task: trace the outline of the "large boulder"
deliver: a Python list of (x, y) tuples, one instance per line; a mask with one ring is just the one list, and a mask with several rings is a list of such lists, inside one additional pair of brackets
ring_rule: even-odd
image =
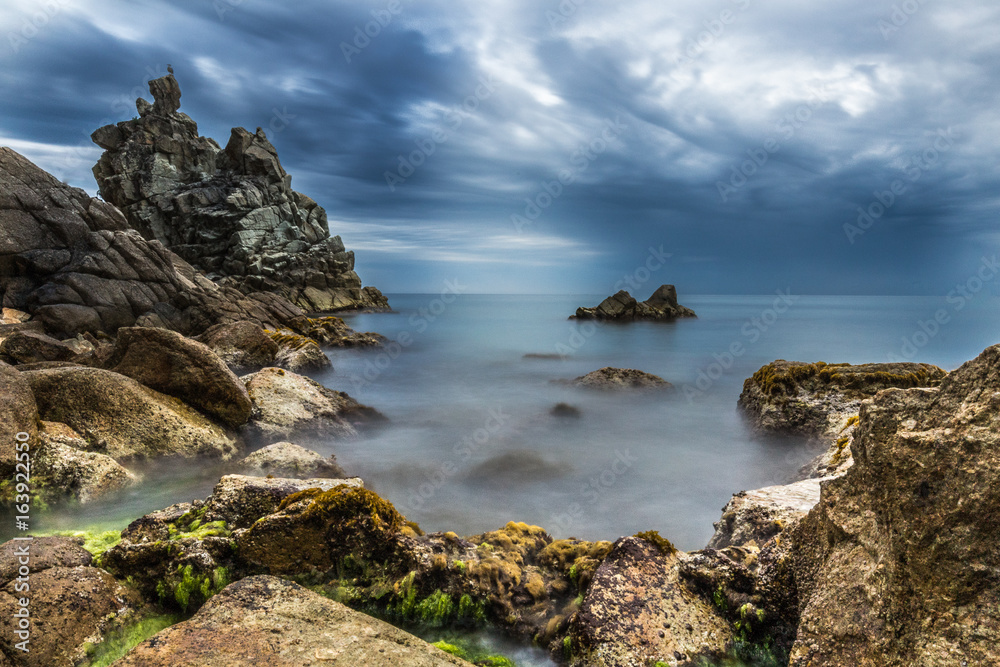
[(45, 502), (57, 502), (68, 499), (83, 504), (93, 501), (135, 485), (140, 480), (136, 475), (105, 454), (86, 451), (88, 444), (73, 430), (62, 424), (43, 422), (43, 428), (40, 434), (40, 445), (32, 460), (32, 487)]
[[(5, 611), (0, 620), (0, 649), (17, 667), (70, 667), (84, 662), (87, 645), (100, 642), (110, 631), (120, 629), (143, 603), (136, 592), (120, 584), (107, 572), (89, 565), (92, 557), (70, 538), (35, 538), (31, 542), (11, 541), (0, 547), (0, 572), (5, 573), (0, 584), (0, 603)], [(26, 653), (15, 646), (23, 639), (14, 634), (18, 628), (18, 619), (12, 615), (20, 606), (18, 600), (25, 597), (25, 590), (14, 577), (15, 568), (7, 562), (23, 559), (20, 549), (28, 548), (30, 562), (30, 635)]]
[(316, 340), (289, 330), (280, 330), (266, 332), (278, 346), (278, 351), (273, 365), (296, 372), (310, 370), (318, 370), (329, 368), (332, 364)]
[(17, 450), (18, 434), (27, 434), (28, 451), (37, 447), (38, 441), (38, 412), (36, 402), (30, 384), (20, 372), (0, 361), (0, 472), (5, 480), (12, 477), (19, 452)]
[(140, 644), (116, 664), (120, 667), (232, 667), (236, 665), (267, 665), (271, 667), (398, 667), (439, 667), (468, 664), (397, 628), (321, 596), (289, 581), (269, 576), (255, 576), (233, 583), (216, 595), (190, 619), (169, 628)]
[(205, 504), (206, 511), (205, 518), (209, 521), (221, 520), (235, 528), (248, 528), (264, 516), (277, 512), (283, 501), (293, 494), (309, 489), (328, 491), (339, 486), (363, 488), (364, 484), (360, 478), (312, 478), (302, 479), (275, 477), (270, 478), (241, 475), (226, 475), (220, 479)]
[(708, 600), (679, 584), (679, 567), (684, 556), (663, 539), (636, 537), (620, 538), (597, 569), (580, 611), (571, 621), (569, 639), (570, 665), (582, 667), (642, 667), (659, 663), (674, 666), (698, 657), (724, 653), (733, 634), (729, 623)]
[(215, 325), (196, 339), (207, 346), (236, 372), (255, 371), (268, 366), (274, 366), (279, 350), (279, 344), (256, 323), (245, 321), (235, 323)]
[(249, 423), (250, 431), (260, 437), (271, 439), (324, 438), (348, 437), (356, 434), (356, 426), (385, 420), (383, 416), (374, 409), (360, 404), (345, 393), (331, 390), (311, 379), (280, 368), (267, 368), (241, 378), (256, 409), (254, 416)]
[(763, 433), (792, 434), (813, 437), (832, 437), (841, 431), (850, 417), (858, 413), (861, 402), (888, 388), (934, 387), (948, 374), (939, 367), (921, 363), (828, 364), (824, 362), (809, 363), (778, 360), (761, 368), (745, 381), (738, 403), (753, 430)]
[(64, 423), (83, 436), (87, 444), (87, 450), (105, 454), (120, 462), (165, 456), (190, 457), (205, 456), (228, 459), (238, 453), (237, 439), (228, 431), (178, 399), (159, 393), (123, 375), (100, 369), (76, 367), (23, 372), (20, 376), (26, 379), (36, 399), (40, 416), (43, 420)]
[(655, 375), (634, 369), (624, 369), (609, 367), (605, 367), (574, 379), (571, 384), (578, 387), (607, 391), (622, 390), (639, 390), (666, 389), (672, 387), (670, 383)]
[(676, 289), (673, 285), (661, 285), (645, 302), (639, 302), (626, 291), (622, 290), (604, 300), (594, 308), (580, 307), (571, 319), (590, 319), (625, 322), (639, 320), (650, 320), (657, 321), (696, 316), (693, 310), (678, 304)]
[(842, 477), (822, 484), (821, 499), (795, 531), (795, 572), (802, 618), (790, 662), (793, 667), (835, 667), (866, 664), (925, 667), (1000, 664), (1000, 577), (1000, 554), (995, 545), (1000, 529), (1000, 369), (1000, 346), (993, 346), (943, 379), (937, 388), (887, 389), (862, 404), (853, 446), (854, 463)]
[(205, 345), (168, 330), (152, 328), (132, 327), (119, 330), (116, 345), (106, 365), (115, 372), (132, 378), (152, 389), (177, 398), (231, 427), (240, 427), (248, 421), (253, 407), (244, 385), (222, 360)]
[(362, 308), (388, 309), (388, 301), (375, 287), (361, 288), (361, 280), (354, 271), (354, 254), (346, 250), (339, 236), (330, 236), (326, 211), (313, 200), (291, 189), (291, 178), (282, 167), (276, 150), (259, 127), (255, 133), (234, 127), (224, 150), (214, 140), (199, 136), (196, 122), (179, 111), (180, 89), (172, 73), (148, 84), (155, 103), (137, 100), (138, 118), (97, 129), (91, 138), (106, 151), (93, 169), (103, 198), (119, 207), (131, 224), (147, 239), (156, 239), (208, 275), (244, 292), (264, 291), (279, 294), (308, 311), (320, 312)]
[(21, 331), (17, 331), (0, 341), (0, 358), (9, 363), (14, 364), (54, 361), (69, 361), (76, 356), (75, 351), (65, 343), (42, 333)]
[(251, 475), (304, 479), (311, 478), (342, 478), (347, 477), (343, 469), (337, 464), (335, 455), (325, 458), (315, 452), (289, 442), (279, 442), (265, 447), (251, 454), (236, 464), (243, 473)]
[[(216, 285), (157, 241), (142, 237), (113, 205), (64, 184), (9, 148), (0, 147), (0, 246), (0, 306), (26, 312), (49, 333), (71, 337), (83, 332), (115, 332), (118, 328), (140, 324), (169, 328), (187, 334), (198, 334), (216, 323), (249, 320), (275, 329), (303, 316), (303, 310), (274, 293), (248, 293)], [(136, 167), (149, 178), (156, 178), (146, 170), (153, 166), (145, 164)]]

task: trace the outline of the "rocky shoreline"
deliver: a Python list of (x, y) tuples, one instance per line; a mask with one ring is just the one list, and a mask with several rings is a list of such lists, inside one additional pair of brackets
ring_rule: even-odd
[[(229, 467), (209, 496), (148, 513), (115, 535), (33, 538), (27, 565), (17, 540), (0, 545), (0, 595), (7, 610), (21, 607), (22, 584), (31, 578), (32, 651), (18, 649), (19, 618), (0, 616), (0, 666), (76, 667), (118, 657), (117, 665), (468, 665), (453, 646), (425, 642), (399, 628), (493, 628), (573, 667), (669, 667), (738, 664), (805, 667), (978, 665), (999, 663), (998, 560), (1000, 345), (949, 373), (930, 364), (836, 364), (775, 361), (748, 378), (738, 404), (755, 430), (821, 440), (829, 447), (794, 483), (737, 493), (726, 505), (707, 548), (683, 553), (653, 530), (601, 542), (554, 538), (544, 528), (514, 521), (476, 536), (425, 532), (357, 478), (303, 444), (353, 438), (387, 419), (378, 411), (296, 372), (330, 365), (323, 347), (378, 347), (385, 340), (377, 334), (353, 332), (339, 317), (310, 315), (347, 308), (386, 308), (385, 297), (356, 278), (352, 255), (327, 231), (323, 209), (294, 190), (265, 135), (235, 128), (226, 149), (197, 134), (197, 125), (179, 110), (180, 91), (172, 75), (149, 83), (155, 102), (138, 101), (139, 118), (95, 131), (95, 140), (107, 151), (94, 171), (106, 202), (64, 185), (10, 149), (0, 148), (0, 285), (3, 307), (0, 340), (0, 496), (5, 506), (93, 502), (141, 482), (137, 464), (149, 460), (213, 460)], [(623, 291), (575, 317), (627, 321), (695, 316), (666, 284), (642, 304)], [(572, 381), (583, 389), (668, 390), (669, 382), (641, 371), (607, 367)], [(14, 484), (20, 441), (32, 457), (30, 493)], [(487, 656), (476, 664), (510, 665), (503, 656)], [(559, 403), (555, 414), (573, 418), (578, 409)]]

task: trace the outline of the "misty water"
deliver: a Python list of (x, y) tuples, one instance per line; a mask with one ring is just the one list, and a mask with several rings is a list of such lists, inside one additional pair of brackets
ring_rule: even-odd
[[(390, 299), (396, 312), (347, 316), (353, 329), (378, 332), (399, 343), (382, 350), (329, 350), (334, 370), (312, 374), (314, 378), (384, 412), (390, 423), (353, 440), (306, 443), (323, 454), (336, 454), (340, 464), (429, 532), (450, 530), (466, 536), (495, 529), (512, 520), (542, 525), (557, 538), (607, 539), (654, 528), (685, 551), (704, 547), (728, 498), (737, 491), (788, 482), (819, 450), (796, 439), (754, 438), (741, 419), (736, 405), (744, 379), (773, 359), (859, 363), (895, 360), (927, 361), (951, 370), (1000, 339), (1000, 299), (983, 294), (969, 300), (916, 297), (867, 297), (691, 296), (680, 299), (700, 316), (666, 323), (611, 324), (568, 321), (578, 305), (597, 305), (602, 296), (394, 295)], [(147, 512), (208, 495), (227, 465), (173, 462), (146, 470), (144, 484), (111, 501), (53, 512), (36, 523), (39, 530), (118, 528)], [(575, 388), (559, 383), (605, 366), (642, 369), (674, 384), (670, 392), (608, 394)], [(556, 418), (549, 410), (560, 401), (578, 408), (579, 418)], [(545, 663), (543, 656), (518, 649), (522, 665)]]

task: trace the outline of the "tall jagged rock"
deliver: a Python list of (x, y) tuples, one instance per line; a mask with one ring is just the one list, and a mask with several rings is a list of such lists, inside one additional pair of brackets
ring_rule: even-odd
[(304, 315), (303, 311), (275, 293), (244, 293), (230, 287), (219, 287), (157, 241), (148, 240), (132, 228), (117, 208), (62, 183), (11, 149), (0, 147), (0, 276), (0, 297), (3, 307), (27, 311), (51, 333), (72, 336), (85, 332), (114, 333), (118, 328), (135, 325), (164, 327), (186, 334), (197, 334), (216, 324), (247, 320), (269, 328), (285, 327)]
[(219, 283), (246, 292), (264, 291), (280, 294), (307, 311), (333, 311), (362, 308), (388, 309), (387, 299), (375, 287), (363, 287), (354, 269), (354, 253), (346, 250), (339, 236), (330, 237), (325, 210), (310, 198), (291, 189), (291, 177), (282, 168), (276, 150), (259, 127), (255, 133), (235, 127), (224, 150), (213, 139), (199, 136), (196, 122), (179, 110), (181, 93), (173, 74), (149, 82), (153, 103), (137, 99), (138, 118), (102, 127), (91, 138), (106, 151), (93, 169), (103, 198), (119, 207), (131, 223), (145, 238), (158, 240)]

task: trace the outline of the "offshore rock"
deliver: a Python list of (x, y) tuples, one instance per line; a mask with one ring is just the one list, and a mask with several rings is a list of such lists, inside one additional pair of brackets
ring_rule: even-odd
[(595, 308), (580, 307), (572, 318), (617, 321), (652, 320), (669, 320), (685, 317), (696, 317), (694, 311), (677, 303), (677, 292), (673, 285), (662, 285), (645, 302), (639, 302), (626, 291), (622, 290), (604, 300)]
[(669, 389), (673, 385), (658, 376), (635, 369), (624, 369), (609, 367), (605, 367), (574, 379), (571, 384), (578, 387), (604, 391)]
[(276, 150), (259, 127), (255, 133), (235, 127), (224, 150), (212, 139), (199, 136), (196, 122), (179, 111), (180, 89), (172, 74), (149, 82), (154, 104), (138, 99), (139, 118), (100, 128), (91, 137), (105, 152), (93, 170), (103, 198), (120, 208), (132, 226), (147, 239), (159, 241), (213, 279), (246, 293), (264, 291), (281, 295), (307, 311), (322, 312), (356, 309), (388, 309), (387, 299), (374, 287), (363, 288), (354, 268), (354, 258), (338, 236), (330, 237), (326, 212), (314, 200), (291, 189), (291, 177), (282, 168)]

